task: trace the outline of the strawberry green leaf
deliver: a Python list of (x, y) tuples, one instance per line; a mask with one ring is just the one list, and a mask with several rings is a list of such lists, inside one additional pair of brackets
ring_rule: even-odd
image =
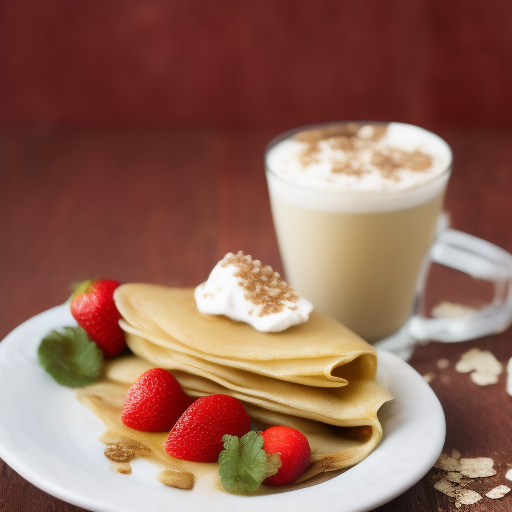
[(259, 432), (251, 431), (240, 438), (236, 436), (227, 435), (223, 436), (224, 449), (219, 456), (219, 474), (221, 482), (225, 490), (234, 494), (248, 494), (254, 491), (260, 486), (264, 479), (276, 473), (281, 465), (280, 459), (278, 454), (267, 455), (263, 448), (263, 438)]
[(58, 383), (70, 387), (81, 387), (92, 383), (99, 378), (103, 362), (103, 353), (96, 343), (90, 340), (86, 332), (81, 327), (64, 327), (61, 333), (55, 330), (50, 333), (41, 341), (38, 350), (39, 363)]

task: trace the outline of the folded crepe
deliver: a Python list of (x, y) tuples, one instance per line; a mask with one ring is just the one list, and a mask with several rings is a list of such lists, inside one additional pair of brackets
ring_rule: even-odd
[(312, 450), (312, 465), (301, 480), (307, 479), (321, 472), (341, 469), (360, 462), (375, 448), (383, 434), (377, 415), (380, 406), (393, 397), (376, 380), (377, 359), (375, 350), (359, 337), (331, 318), (313, 311), (308, 321), (280, 332), (263, 333), (244, 323), (234, 321), (224, 316), (204, 315), (197, 310), (193, 289), (179, 289), (147, 284), (125, 284), (115, 291), (116, 304), (122, 316), (121, 324), (129, 347), (144, 363), (135, 367), (122, 360), (109, 365), (107, 377), (114, 381), (130, 383), (146, 368), (161, 367), (170, 370), (189, 395), (198, 396), (219, 393), (231, 395), (242, 401), (252, 419), (260, 425), (289, 425), (303, 432), (309, 440)]

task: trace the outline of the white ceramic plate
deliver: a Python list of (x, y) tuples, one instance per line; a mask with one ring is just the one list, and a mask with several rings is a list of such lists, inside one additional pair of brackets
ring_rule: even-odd
[(104, 429), (100, 421), (75, 399), (73, 390), (58, 385), (37, 364), (37, 348), (41, 339), (52, 329), (75, 324), (70, 314), (68, 305), (62, 305), (38, 315), (19, 326), (0, 343), (0, 456), (16, 471), (35, 486), (67, 502), (97, 512), (139, 512), (143, 510), (162, 512), (185, 510), (192, 512), (223, 512), (227, 510), (250, 512), (280, 512), (287, 509), (302, 512), (315, 510), (321, 502), (322, 508), (347, 512), (363, 512), (384, 504), (408, 489), (424, 476), (433, 465), (442, 449), (445, 437), (445, 419), (439, 401), (420, 375), (406, 363), (391, 353), (379, 351), (379, 380), (390, 389), (396, 399), (384, 405), (379, 414), (385, 434), (382, 442), (372, 454), (359, 464), (333, 479), (312, 487), (267, 496), (247, 497), (230, 495), (214, 490), (183, 491), (163, 486), (155, 478), (157, 470), (145, 461), (134, 461), (132, 475), (122, 475), (111, 471), (97, 437)]

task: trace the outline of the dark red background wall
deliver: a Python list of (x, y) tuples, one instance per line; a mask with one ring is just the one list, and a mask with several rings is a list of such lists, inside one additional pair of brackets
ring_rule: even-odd
[(0, 0), (0, 126), (41, 125), (121, 125), (150, 126), (194, 124), (232, 126), (287, 126), (337, 119), (366, 119), (406, 121), (432, 128), (458, 126), (512, 126), (512, 2), (505, 0), (198, 0), (167, 1), (147, 0)]

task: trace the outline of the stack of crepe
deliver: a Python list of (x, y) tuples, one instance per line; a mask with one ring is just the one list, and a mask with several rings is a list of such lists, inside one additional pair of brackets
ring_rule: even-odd
[[(289, 425), (306, 434), (312, 449), (312, 464), (302, 481), (322, 472), (342, 469), (360, 462), (375, 448), (383, 435), (376, 411), (392, 397), (376, 380), (376, 351), (363, 340), (334, 320), (313, 310), (307, 322), (276, 333), (262, 333), (247, 324), (221, 316), (204, 315), (198, 311), (192, 289), (179, 289), (147, 284), (126, 284), (115, 291), (115, 301), (122, 316), (121, 325), (126, 334), (127, 344), (134, 354), (145, 361), (149, 367), (161, 367), (170, 370), (188, 394), (198, 396), (220, 393), (231, 395), (241, 400), (256, 425)], [(118, 369), (114, 378), (122, 381)]]

